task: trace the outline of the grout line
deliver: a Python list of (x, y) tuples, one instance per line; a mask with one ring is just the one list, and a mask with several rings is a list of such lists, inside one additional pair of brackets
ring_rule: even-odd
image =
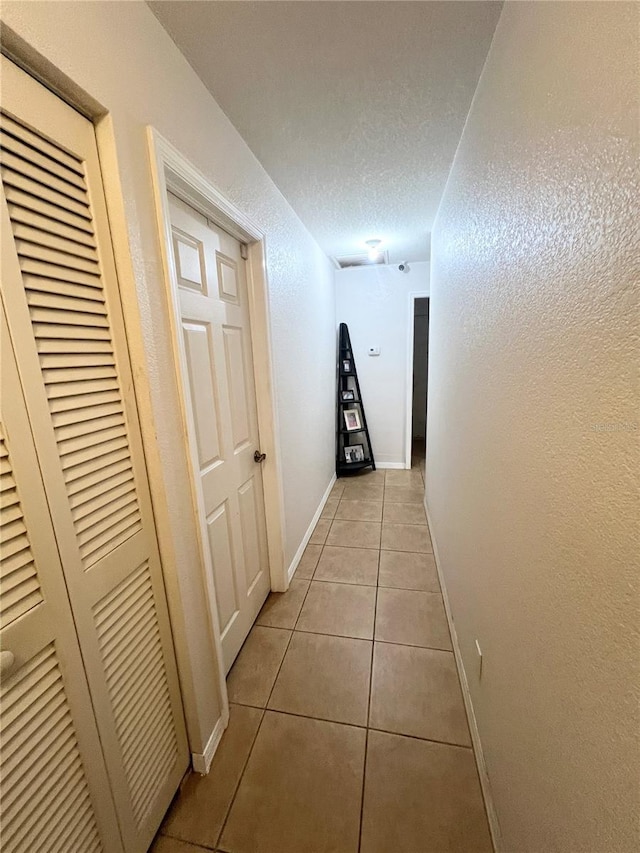
[(317, 563), (314, 568), (310, 581), (309, 588), (303, 600), (302, 605), (299, 612), (295, 622), (293, 630), (294, 630), (305, 602), (311, 585), (315, 577), (316, 573), (324, 552), (326, 545), (324, 544), (319, 547), (321, 548)]
[[(159, 831), (154, 841), (160, 836), (172, 839), (178, 841), (182, 844), (192, 847), (197, 851), (200, 850), (205, 850), (215, 852), (217, 848), (217, 844), (213, 847), (199, 843), (188, 841), (178, 836)], [(153, 843), (151, 849), (153, 848)]]
[[(365, 726), (361, 724), (346, 722), (338, 720), (279, 709), (270, 708), (256, 710), (262, 710), (266, 715), (266, 712), (281, 714), (288, 716), (304, 719), (311, 719), (335, 724), (363, 730), (366, 729), (395, 736), (408, 738), (414, 740), (443, 745), (472, 751), (473, 747), (444, 740), (415, 735), (404, 732), (395, 731), (375, 726)], [(256, 706), (246, 705), (245, 707), (249, 707), (256, 708)], [(241, 704), (237, 702), (233, 704)]]
[[(432, 551), (418, 551), (402, 550), (400, 551), (396, 548), (384, 548), (384, 547), (380, 550), (399, 553), (406, 554), (417, 554), (423, 556), (429, 556), (433, 557), (434, 555)], [(416, 527), (418, 525), (413, 525)]]
[[(290, 636), (285, 649), (284, 655), (283, 655), (279, 665), (265, 704), (265, 710), (267, 709), (270, 700), (289, 648), (293, 638), (294, 633), (307, 597), (311, 588), (312, 582), (310, 581), (306, 591), (299, 611), (292, 629), (286, 629), (290, 631)], [(320, 557), (321, 559), (322, 551)]]
[(405, 643), (393, 640), (383, 640), (374, 636), (374, 641), (381, 644), (399, 646), (407, 648), (421, 649), (437, 651), (453, 654), (453, 649), (446, 649), (436, 646), (432, 646), (418, 645), (409, 643)]
[[(284, 629), (290, 631), (290, 636), (283, 655), (279, 665), (268, 696), (265, 703), (265, 710), (267, 709), (270, 700), (289, 648), (307, 597), (311, 588), (312, 582), (310, 580), (293, 627), (289, 629)], [(318, 563), (320, 562), (324, 548), (323, 544)]]
[[(373, 683), (373, 669), (375, 645), (375, 636), (377, 619), (378, 587), (376, 582), (376, 589), (374, 607), (373, 643), (372, 641), (371, 658), (369, 684), (369, 690), (367, 714), (367, 727), (369, 727), (372, 695)], [(378, 555), (378, 567), (377, 580), (379, 579), (380, 561), (381, 552), (379, 550)]]
[[(313, 631), (306, 629), (295, 628), (293, 633), (300, 633), (331, 637), (335, 637), (344, 639), (357, 640), (365, 642), (373, 642), (374, 638), (373, 637), (366, 637), (343, 634), (330, 634), (325, 631)], [(375, 623), (375, 616), (374, 618), (374, 625)]]
[[(324, 544), (330, 547), (341, 547), (348, 548), (352, 550), (380, 550), (380, 546), (371, 547), (363, 546), (358, 545), (358, 546), (347, 544), (338, 544), (325, 542)], [(336, 519), (339, 521), (344, 521), (350, 524), (377, 524), (381, 526), (381, 522), (361, 522), (343, 519)]]
[(360, 807), (359, 835), (358, 840), (358, 853), (361, 852), (364, 804), (366, 779), (367, 759), (368, 748), (369, 728), (367, 727), (365, 731), (365, 744), (363, 768), (362, 789)]
[[(262, 714), (258, 725), (245, 761), (243, 764), (242, 769), (239, 775), (238, 781), (234, 789), (233, 795), (227, 808), (224, 819), (217, 837), (215, 848), (219, 846), (238, 792), (240, 786), (244, 777), (245, 772), (253, 751), (266, 714), (266, 709), (260, 709)], [(242, 704), (237, 702), (233, 704)]]
[[(366, 587), (371, 589), (376, 588), (377, 584), (375, 583), (358, 583), (340, 580), (333, 580), (317, 578), (314, 578), (313, 583), (323, 583), (328, 584), (333, 583), (346, 586)], [(368, 550), (374, 550), (373, 548)]]
[[(385, 640), (375, 636), (375, 626), (377, 614), (374, 608), (374, 635), (370, 637), (355, 636), (347, 634), (329, 633), (326, 631), (313, 631), (308, 629), (290, 628), (284, 628), (277, 626), (266, 626), (262, 625), (258, 626), (270, 629), (289, 631), (293, 636), (293, 633), (301, 633), (316, 636), (334, 637), (342, 639), (355, 640), (365, 642), (375, 642), (386, 645), (400, 646), (405, 648), (422, 649), (436, 651), (453, 654), (453, 650), (433, 645), (418, 645), (414, 643), (409, 643), (396, 640)], [(267, 706), (254, 705), (247, 702), (241, 702), (235, 699), (232, 704), (240, 704), (258, 708)], [(290, 638), (285, 651), (285, 656), (291, 642), (292, 636)], [(282, 666), (282, 661), (276, 675), (276, 680)], [(272, 686), (269, 696), (271, 698)], [(376, 608), (377, 606), (377, 595), (376, 597)], [(432, 594), (440, 595), (437, 592)], [(374, 587), (368, 587), (370, 590)], [(387, 589), (383, 587), (380, 589)]]
[(332, 719), (325, 717), (315, 716), (285, 710), (278, 708), (269, 708), (264, 710), (274, 714), (280, 714), (301, 719), (307, 719), (330, 723), (335, 725), (339, 725), (366, 731), (367, 727), (363, 724), (347, 722), (340, 720)]
[(373, 731), (414, 740), (419, 741), (447, 746), (467, 750), (473, 752), (473, 747), (443, 740), (438, 740), (433, 738), (421, 737), (417, 735), (409, 734), (402, 732), (394, 731), (378, 727), (369, 726), (367, 731)]
[[(360, 811), (359, 842), (358, 847), (358, 853), (360, 853), (362, 845), (362, 837), (366, 783), (366, 778), (368, 747), (373, 683), (373, 674), (375, 643), (375, 634), (377, 618), (377, 608), (378, 598), (381, 549), (378, 549), (378, 560), (376, 580), (376, 588), (374, 608), (374, 617), (373, 634), (374, 640), (372, 643), (369, 679), (369, 688), (367, 708), (367, 726), (365, 742), (365, 756), (363, 770), (362, 793)], [(385, 485), (386, 483), (386, 472), (385, 474)]]

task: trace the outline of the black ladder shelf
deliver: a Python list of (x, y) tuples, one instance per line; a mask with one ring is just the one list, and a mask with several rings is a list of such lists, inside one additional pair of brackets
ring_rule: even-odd
[(376, 468), (354, 359), (347, 324), (341, 323), (339, 329), (338, 352), (338, 371), (336, 421), (336, 473), (337, 477), (353, 474), (367, 467)]

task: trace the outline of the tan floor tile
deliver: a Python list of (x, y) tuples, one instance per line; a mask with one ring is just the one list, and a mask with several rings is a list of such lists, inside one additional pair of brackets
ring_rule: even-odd
[(384, 498), (385, 502), (392, 502), (417, 503), (424, 504), (424, 486), (403, 486), (385, 485)]
[(385, 481), (385, 469), (378, 469), (374, 471), (369, 468), (358, 473), (352, 474), (342, 479), (344, 483), (352, 483), (383, 484)]
[[(229, 725), (224, 733), (215, 755), (208, 775), (191, 774), (170, 811), (162, 827), (162, 832), (191, 843), (203, 845), (208, 848), (214, 848), (255, 737), (263, 712), (258, 709), (231, 704)], [(159, 849), (159, 853), (172, 853), (172, 848)], [(177, 853), (181, 848), (175, 848)]]
[(308, 544), (298, 565), (295, 572), (295, 577), (299, 579), (311, 579), (313, 575), (322, 551), (322, 545), (316, 544)]
[(205, 848), (170, 837), (159, 835), (151, 847), (149, 853), (211, 853), (211, 848)]
[(315, 579), (319, 580), (377, 586), (379, 551), (374, 549), (348, 548), (326, 545), (316, 570)]
[(350, 481), (346, 483), (342, 496), (343, 499), (354, 500), (383, 501), (384, 485), (382, 482), (378, 483), (354, 482)]
[(265, 706), (287, 647), (292, 631), (254, 625), (227, 678), (228, 695), (231, 702), (261, 707)]
[(386, 550), (432, 553), (433, 550), (427, 526), (404, 524), (395, 524), (383, 523), (382, 532), (381, 547)]
[(365, 475), (370, 483), (371, 482), (378, 484), (384, 483), (386, 479), (386, 473), (385, 469), (377, 469), (374, 471), (368, 469)]
[(326, 502), (324, 506), (321, 514), (321, 518), (327, 518), (331, 519), (334, 517), (340, 501), (340, 498), (336, 497), (329, 497)]
[(340, 520), (334, 520), (326, 540), (326, 545), (360, 548), (367, 548), (380, 549), (381, 524), (374, 522), (364, 522)]
[(324, 544), (332, 523), (331, 519), (321, 518), (320, 517), (309, 540), (309, 544)]
[(361, 849), (362, 853), (442, 853), (447, 850), (467, 853), (492, 853), (492, 847), (473, 755), (470, 749), (418, 740), (380, 732), (370, 731), (368, 740)]
[(419, 525), (427, 525), (426, 513), (423, 505), (418, 503), (393, 503), (385, 502), (384, 506), (383, 521), (390, 523), (399, 523)]
[(236, 853), (357, 853), (365, 743), (365, 729), (268, 711), (263, 721), (219, 844), (221, 850)]
[(376, 610), (375, 639), (380, 641), (446, 650), (452, 650), (451, 642), (442, 597), (436, 593), (408, 590), (379, 588), (378, 593)]
[(271, 592), (261, 610), (256, 621), (257, 625), (272, 627), (293, 629), (303, 603), (310, 582), (307, 580), (294, 578), (291, 582), (288, 591), (284, 593)]
[(336, 480), (332, 489), (330, 493), (330, 497), (332, 498), (336, 497), (340, 498), (344, 490), (345, 482), (344, 480)]
[(376, 590), (372, 587), (313, 581), (308, 593), (296, 626), (297, 630), (365, 639), (372, 639), (373, 633)]
[(440, 592), (440, 588), (435, 561), (433, 554), (391, 551), (383, 550), (380, 554), (380, 561), (378, 583), (380, 587), (420, 590), (434, 592)]
[(469, 732), (453, 654), (449, 652), (407, 646), (375, 643), (372, 679), (371, 705), (369, 725), (373, 728), (466, 746), (470, 745)]
[(417, 469), (405, 470), (393, 470), (386, 471), (385, 486), (401, 486), (419, 488), (423, 488), (423, 482), (421, 473)]
[(295, 632), (289, 646), (269, 701), (268, 708), (307, 716), (364, 726), (367, 720), (372, 645), (371, 641), (324, 635)]
[(382, 510), (383, 504), (378, 501), (370, 501), (342, 499), (335, 514), (335, 519), (343, 519), (357, 521), (382, 522)]

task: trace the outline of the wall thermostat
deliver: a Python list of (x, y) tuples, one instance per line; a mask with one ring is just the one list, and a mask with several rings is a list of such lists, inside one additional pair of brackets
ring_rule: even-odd
[(368, 348), (368, 355), (371, 356), (379, 356), (380, 354), (380, 347), (378, 346), (373, 346)]

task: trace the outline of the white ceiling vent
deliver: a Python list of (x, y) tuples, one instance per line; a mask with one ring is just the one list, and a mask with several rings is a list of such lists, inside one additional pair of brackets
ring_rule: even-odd
[(332, 258), (338, 269), (343, 269), (353, 267), (376, 265), (383, 265), (388, 263), (388, 253), (382, 250), (378, 255), (375, 260), (371, 260), (368, 253), (356, 254)]

